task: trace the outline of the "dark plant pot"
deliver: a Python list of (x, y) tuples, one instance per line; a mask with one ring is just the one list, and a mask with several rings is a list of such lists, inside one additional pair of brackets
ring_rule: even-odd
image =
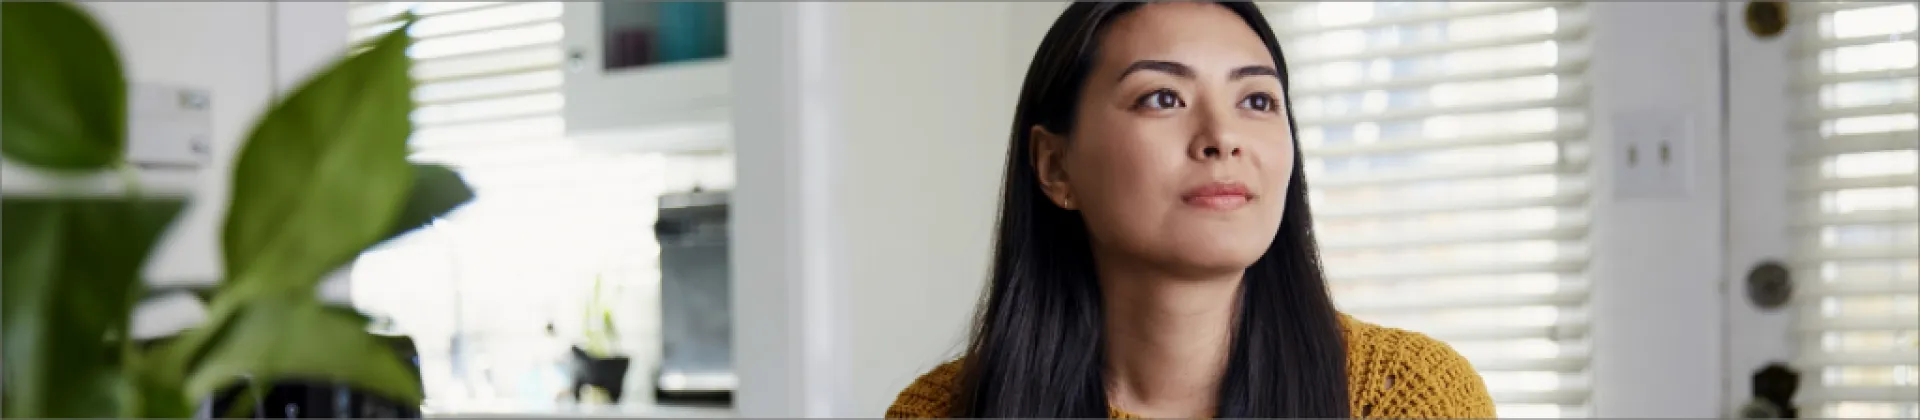
[[(422, 418), (419, 406), (401, 404), (380, 396), (360, 391), (341, 384), (324, 381), (298, 380), (282, 380), (272, 385), (252, 411), (250, 418)], [(225, 417), (246, 386), (244, 383), (222, 391), (209, 400), (199, 417), (208, 418)], [(404, 336), (382, 336), (414, 370), (416, 385), (421, 381), (416, 350), (411, 339)]]
[(606, 391), (610, 400), (617, 403), (621, 399), (626, 375), (631, 363), (630, 357), (618, 356), (606, 358), (595, 358), (577, 346), (571, 348), (573, 359), (573, 385), (570, 389), (576, 401), (581, 398), (582, 389), (586, 386), (596, 386)]
[[(248, 418), (422, 418), (418, 407), (399, 404), (379, 396), (365, 393), (339, 384), (309, 381), (282, 381), (273, 385), (263, 399), (259, 400)], [(236, 387), (223, 392), (212, 400), (203, 416), (209, 418), (224, 418), (244, 387)]]

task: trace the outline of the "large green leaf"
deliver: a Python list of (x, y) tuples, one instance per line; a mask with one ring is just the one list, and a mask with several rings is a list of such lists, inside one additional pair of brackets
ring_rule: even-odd
[(180, 376), (166, 374), (168, 360), (154, 355), (143, 355), (138, 361), (138, 365), (131, 374), (135, 376), (134, 387), (140, 395), (137, 406), (124, 410), (121, 417), (148, 418), (185, 418), (193, 415), (194, 406), (186, 395)]
[(406, 139), (411, 135), (412, 81), (408, 73), (408, 37), (404, 26), (380, 38), (371, 49), (345, 59), (310, 80), (266, 114), (251, 133), (236, 162), (232, 199), (223, 233), (223, 246), (228, 283), (222, 290), (246, 295), (271, 291), (311, 289), (326, 274), (387, 236), (412, 186), (414, 173), (406, 159)]
[(384, 396), (405, 404), (419, 404), (423, 394), (410, 368), (391, 348), (367, 331), (366, 318), (327, 307), (312, 297), (292, 294), (257, 295), (237, 310), (231, 330), (213, 341), (203, 364), (188, 376), (186, 383), (188, 394), (198, 399), (235, 384), (244, 376), (258, 383), (273, 383), (279, 380), (301, 379), (342, 381), (355, 388)]
[(0, 311), (4, 311), (4, 350), (4, 412), (7, 417), (105, 417), (118, 415), (133, 383), (122, 373), (129, 343), (129, 320), (140, 285), (139, 273), (154, 243), (183, 205), (177, 200), (0, 197), (0, 203), (0, 275)]
[(110, 166), (122, 158), (125, 147), (127, 87), (116, 52), (101, 27), (75, 5), (63, 2), (0, 2), (0, 139), (0, 153), (25, 164), (58, 169), (96, 169)]
[(472, 199), (474, 193), (455, 171), (445, 166), (429, 164), (414, 164), (414, 183), (402, 211), (385, 239), (390, 239), (404, 234), (421, 227)]

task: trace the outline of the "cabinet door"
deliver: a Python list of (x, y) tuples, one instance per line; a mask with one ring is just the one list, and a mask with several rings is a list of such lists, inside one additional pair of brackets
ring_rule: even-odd
[[(568, 63), (565, 85), (568, 136), (587, 142), (629, 148), (712, 148), (719, 129), (726, 127), (730, 97), (729, 68), (726, 57), (726, 2), (707, 2), (567, 1), (564, 16)], [(701, 137), (701, 144), (687, 144), (691, 136)], [(663, 147), (661, 141), (678, 145)]]

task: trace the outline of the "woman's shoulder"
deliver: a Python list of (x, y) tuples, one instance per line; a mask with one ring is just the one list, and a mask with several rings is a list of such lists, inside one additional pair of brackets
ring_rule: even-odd
[(1383, 357), (1409, 357), (1432, 358), (1441, 363), (1466, 362), (1448, 344), (1422, 333), (1370, 323), (1341, 312), (1339, 316), (1340, 325), (1346, 339), (1350, 354), (1357, 353), (1368, 356)]
[(885, 418), (941, 418), (948, 417), (952, 402), (959, 390), (959, 374), (961, 360), (957, 359), (944, 363), (923, 374), (898, 394), (894, 402), (885, 413)]
[[(1346, 339), (1350, 394), (1353, 411), (1357, 417), (1494, 418), (1493, 404), (1482, 380), (1467, 360), (1445, 343), (1421, 333), (1380, 326), (1341, 313), (1339, 320)], [(961, 358), (941, 364), (921, 375), (900, 392), (885, 414), (886, 418), (947, 418), (959, 389)]]
[(1349, 381), (1353, 411), (1358, 417), (1490, 418), (1495, 416), (1493, 403), (1482, 379), (1468, 360), (1444, 342), (1421, 333), (1381, 326), (1341, 314), (1341, 323), (1347, 340)]

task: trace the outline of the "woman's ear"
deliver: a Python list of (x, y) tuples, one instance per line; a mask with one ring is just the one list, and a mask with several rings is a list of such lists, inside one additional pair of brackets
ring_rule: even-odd
[(1077, 209), (1064, 166), (1064, 155), (1067, 139), (1060, 135), (1051, 132), (1039, 125), (1034, 125), (1030, 131), (1028, 144), (1033, 168), (1042, 191), (1054, 204), (1065, 209), (1072, 210)]

